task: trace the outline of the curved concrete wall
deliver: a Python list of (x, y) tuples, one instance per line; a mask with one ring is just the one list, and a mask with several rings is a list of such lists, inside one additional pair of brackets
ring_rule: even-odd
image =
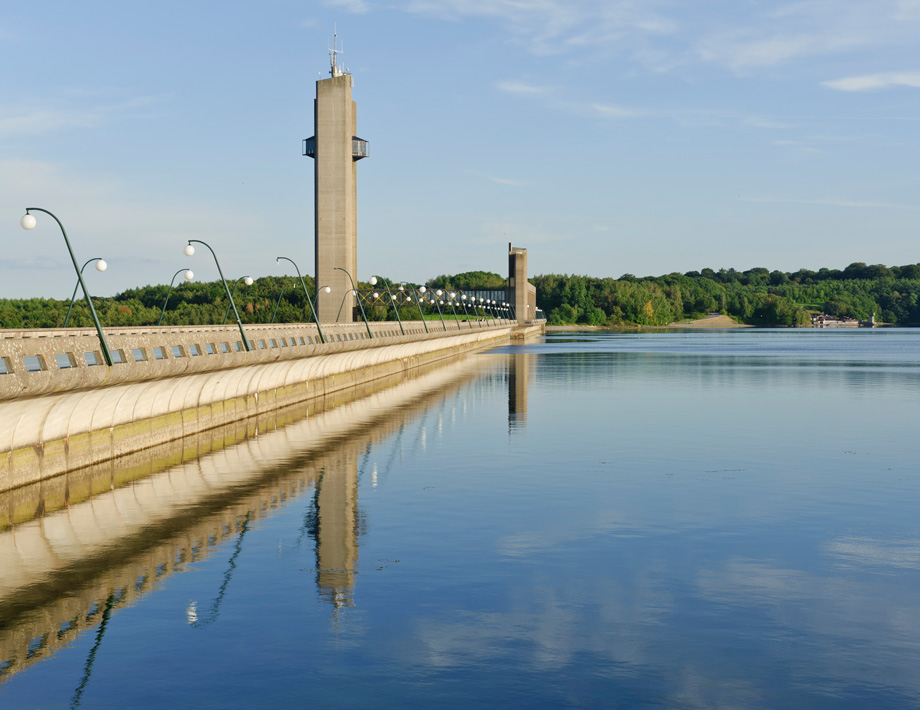
[[(0, 605), (22, 611), (0, 628), (0, 684), (18, 671), (53, 653), (100, 622), (102, 601), (114, 594), (116, 608), (133, 602), (188, 563), (207, 557), (213, 549), (240, 533), (240, 520), (260, 520), (276, 508), (313, 491), (321, 476), (355, 476), (358, 453), (403, 427), (443, 393), (473, 379), (480, 370), (468, 359), (457, 367), (442, 368), (340, 407), (249, 437), (243, 424), (244, 439), (227, 449), (189, 455), (181, 442), (166, 445), (177, 459), (174, 466), (120, 488), (110, 490), (108, 480), (100, 494), (49, 514), (45, 503), (32, 502), (31, 509), (44, 511), (37, 518), (0, 533)], [(337, 531), (324, 524), (322, 535), (335, 537)], [(205, 451), (212, 445), (199, 442)]]
[(322, 343), (317, 327), (312, 324), (248, 325), (243, 327), (253, 349), (245, 351), (238, 326), (118, 328), (105, 329), (106, 338), (115, 363), (111, 368), (104, 365), (96, 331), (87, 329), (0, 331), (0, 401), (73, 390), (95, 388), (266, 363), (408, 343), (510, 328), (509, 321), (459, 321), (403, 322), (374, 322), (369, 324), (371, 336), (365, 324), (325, 325), (322, 329), (326, 342)]
[[(512, 326), (494, 324), (489, 327), (406, 335), (382, 335), (373, 339), (360, 339), (355, 326), (326, 326), (328, 344), (267, 348), (249, 352), (189, 356), (168, 361), (141, 360), (112, 367), (90, 366), (55, 371), (15, 372), (0, 377), (27, 383), (29, 395), (0, 402), (0, 452), (6, 463), (0, 470), (0, 490), (6, 490), (281, 407), (314, 398), (467, 351), (510, 341)], [(149, 342), (174, 342), (169, 348), (186, 346), (226, 342), (228, 329), (173, 330), (153, 329), (152, 333), (133, 332), (122, 336), (139, 348), (162, 347)], [(290, 325), (267, 329), (246, 329), (252, 340), (290, 338)], [(48, 339), (45, 352), (56, 355), (54, 339)], [(104, 379), (95, 386), (91, 385), (97, 371)], [(1, 346), (12, 353), (8, 339)], [(117, 341), (113, 335), (109, 346), (115, 349)], [(85, 334), (73, 337), (96, 339)]]

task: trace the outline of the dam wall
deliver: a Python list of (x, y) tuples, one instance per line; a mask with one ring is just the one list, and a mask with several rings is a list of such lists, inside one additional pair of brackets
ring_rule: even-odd
[[(357, 500), (343, 500), (337, 492), (356, 485), (358, 476), (379, 461), (383, 476), (389, 463), (380, 451), (372, 463), (361, 458), (370, 446), (392, 436), (413, 440), (426, 424), (423, 414), (463, 385), (486, 376), (475, 358), (463, 358), (449, 367), (431, 366), (372, 392), (352, 392), (321, 402), (303, 403), (209, 431), (130, 456), (118, 466), (111, 461), (0, 495), (0, 513), (26, 515), (23, 521), (0, 520), (0, 642), (0, 684), (28, 666), (49, 657), (81, 635), (99, 628), (107, 614), (136, 602), (177, 574), (234, 539), (241, 546), (245, 529), (286, 505), (302, 506), (315, 497), (317, 511), (315, 589), (324, 596), (334, 588), (350, 597), (357, 580), (358, 545), (353, 513)], [(219, 614), (218, 599), (197, 599), (197, 619), (189, 613), (189, 626), (204, 626)], [(343, 565), (339, 556), (328, 551), (350, 550), (350, 564)], [(476, 412), (459, 409), (459, 427)]]
[[(0, 376), (0, 491), (5, 491), (300, 402), (304, 402), (466, 352), (510, 342), (517, 327), (507, 321), (449, 323), (429, 322), (427, 334), (422, 322), (403, 322), (404, 336), (397, 322), (371, 323), (372, 339), (365, 324), (322, 326), (326, 343), (321, 342), (315, 325), (246, 326), (246, 335), (255, 348), (245, 352), (238, 327), (106, 329), (109, 346), (117, 362), (111, 368), (101, 364), (95, 331), (4, 331), (0, 344), (4, 372)], [(540, 332), (540, 325), (526, 330)]]

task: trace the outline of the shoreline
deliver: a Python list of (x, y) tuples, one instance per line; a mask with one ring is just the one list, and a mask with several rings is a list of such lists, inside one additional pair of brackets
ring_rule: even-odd
[(632, 326), (602, 326), (580, 325), (569, 325), (545, 326), (546, 332), (580, 331), (591, 330), (601, 331), (606, 330), (636, 330), (689, 329), (716, 329), (739, 328), (751, 328), (756, 326), (738, 323), (728, 316), (719, 315), (693, 320), (681, 321), (665, 325), (653, 326), (636, 325)]

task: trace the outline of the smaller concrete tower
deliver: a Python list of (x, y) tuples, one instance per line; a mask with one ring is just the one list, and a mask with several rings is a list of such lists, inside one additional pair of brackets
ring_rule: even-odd
[(509, 286), (510, 296), (516, 315), (517, 323), (521, 325), (534, 319), (536, 310), (536, 288), (528, 282), (527, 259), (527, 249), (519, 247), (515, 248), (509, 242)]

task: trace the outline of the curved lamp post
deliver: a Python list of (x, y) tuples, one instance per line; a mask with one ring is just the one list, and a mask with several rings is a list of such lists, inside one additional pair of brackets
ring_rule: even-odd
[(422, 311), (421, 307), (421, 303), (424, 299), (419, 297), (419, 293), (424, 294), (427, 290), (425, 286), (422, 286), (414, 290), (416, 298), (416, 303), (420, 314), (420, 318), (425, 329), (425, 333), (430, 333)]
[[(358, 295), (354, 280), (348, 271), (340, 267), (334, 267), (335, 270), (343, 271), (349, 278), (352, 285), (352, 289), (358, 301), (359, 308), (367, 330), (369, 338), (373, 339), (373, 335), (370, 328), (359, 296)], [(344, 305), (344, 298), (343, 303)], [(341, 306), (340, 311), (341, 313)]]
[[(324, 293), (327, 294), (331, 294), (332, 289), (329, 285), (322, 287), (317, 290), (317, 298), (316, 302), (318, 307), (319, 303), (319, 299), (320, 295)], [(332, 336), (335, 338), (335, 335)]]
[(440, 289), (435, 290), (435, 297), (434, 302), (436, 306), (444, 331), (447, 331), (446, 323), (444, 321), (443, 315), (440, 308), (441, 298), (444, 292)]
[(187, 282), (194, 278), (194, 273), (188, 269), (179, 269), (174, 275), (171, 280), (157, 324), (157, 327), (161, 325), (163, 319), (170, 294), (175, 280), (178, 275), (184, 271), (184, 277)]
[(291, 258), (280, 256), (276, 258), (276, 263), (280, 264), (280, 260), (285, 260), (289, 262), (294, 266), (301, 283), (308, 303), (310, 307), (313, 319), (316, 324), (321, 343), (325, 344), (326, 341), (317, 318), (312, 299), (311, 299), (302, 276), (296, 263)]
[(451, 307), (453, 313), (455, 317), (455, 320), (458, 326), (458, 330), (462, 329), (461, 328), (459, 318), (456, 309), (455, 304), (456, 292), (448, 292), (448, 302)]
[(270, 322), (272, 324), (274, 323), (277, 312), (280, 305), (280, 302), (283, 296), (284, 292), (285, 285), (283, 283), (280, 290), (278, 299), (276, 300), (276, 304)]
[(83, 290), (91, 316), (99, 338), (101, 351), (106, 364), (111, 367), (113, 363), (107, 342), (93, 304), (79, 268), (68, 238), (61, 222), (53, 213), (41, 208), (31, 207), (26, 209), (26, 214), (21, 218), (20, 225), (27, 230), (33, 229), (36, 225), (35, 217), (29, 211), (38, 211), (49, 215), (57, 222), (62, 232), (78, 278), (78, 282)]
[[(310, 292), (307, 289), (307, 285), (300, 274), (300, 270), (294, 260), (284, 256), (275, 256), (275, 263), (280, 264), (282, 259), (289, 261), (294, 265), (294, 269), (297, 273), (297, 276), (300, 280), (300, 285), (303, 286), (303, 295), (307, 297), (307, 301), (310, 305), (310, 312), (313, 317), (313, 322), (316, 323), (316, 329), (319, 333), (319, 339), (321, 343), (326, 344), (326, 338), (323, 334), (323, 330), (319, 325), (319, 320), (316, 316), (316, 310), (313, 306), (313, 300), (310, 296)], [(278, 296), (278, 302), (281, 303), (281, 296)], [(279, 308), (275, 306), (276, 312)], [(274, 315), (271, 319), (274, 320)]]
[(379, 279), (381, 281), (386, 289), (390, 302), (393, 306), (394, 310), (402, 335), (405, 335), (405, 331), (402, 324), (397, 305), (395, 302), (395, 298), (392, 294), (386, 280), (379, 276), (373, 275), (370, 280), (369, 283), (373, 286), (377, 284)]
[(463, 308), (470, 329), (473, 329), (472, 325), (472, 321), (470, 319), (469, 312), (467, 308), (467, 302), (468, 298), (466, 294), (461, 294), (460, 298), (460, 302)]
[[(98, 262), (95, 267), (97, 271), (102, 272), (107, 269), (107, 264), (103, 258), (94, 258), (93, 259), (87, 260), (80, 269), (81, 274), (88, 264), (94, 261)], [(76, 295), (80, 285), (79, 280), (75, 285), (70, 304), (62, 327), (66, 328), (75, 302)]]
[[(253, 285), (253, 280), (249, 275), (239, 278), (234, 286), (233, 295), (235, 296), (240, 283), (243, 282), (247, 286)], [(231, 304), (229, 304), (222, 324), (225, 324), (229, 316)], [(233, 303), (232, 296), (231, 298), (231, 303)]]
[[(478, 310), (477, 311), (477, 297), (473, 296), (475, 297), (471, 297), (472, 308), (478, 324), (480, 328), (483, 328), (483, 319)], [(480, 297), (478, 300), (481, 302), (482, 300)]]
[(199, 243), (207, 247), (212, 254), (227, 295), (230, 300), (230, 304), (234, 312), (236, 319), (243, 341), (243, 345), (246, 352), (251, 350), (249, 341), (245, 334), (240, 317), (233, 300), (232, 295), (225, 279), (215, 253), (211, 247), (206, 243), (200, 240), (188, 240), (188, 244), (183, 251), (187, 256), (191, 256), (196, 252), (191, 243)]

